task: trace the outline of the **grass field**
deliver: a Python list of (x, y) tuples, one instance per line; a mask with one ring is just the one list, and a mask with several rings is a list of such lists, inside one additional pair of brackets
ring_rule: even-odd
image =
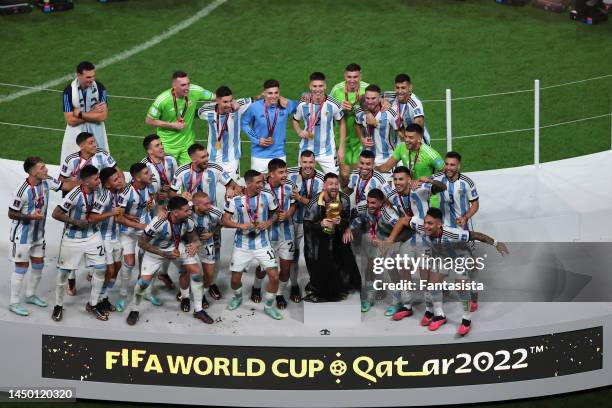
[[(365, 80), (390, 90), (395, 74), (405, 71), (412, 76), (416, 92), (423, 100), (444, 99), (445, 88), (452, 88), (454, 98), (533, 88), (533, 79), (540, 78), (543, 87), (612, 73), (611, 23), (589, 26), (569, 21), (566, 14), (551, 13), (529, 7), (509, 7), (489, 1), (423, 0), (349, 2), (305, 1), (269, 1), (257, 5), (245, 0), (229, 0), (191, 27), (145, 51), (97, 71), (110, 94), (153, 98), (169, 85), (171, 71), (180, 68), (190, 73), (192, 81), (214, 91), (220, 84), (228, 84), (237, 96), (260, 93), (263, 80), (272, 77), (280, 79), (284, 95), (295, 97), (307, 87), (307, 76), (314, 69), (327, 73), (329, 87), (342, 79), (343, 66), (352, 61), (362, 64)], [(1, 83), (35, 86), (72, 72), (79, 60), (100, 61), (144, 42), (194, 14), (210, 2), (199, 0), (133, 0), (123, 3), (100, 4), (92, 0), (82, 0), (72, 12), (48, 14), (36, 13), (1, 18), (0, 33), (3, 43)], [(533, 127), (533, 93), (523, 93), (453, 102), (453, 130), (455, 137)], [(608, 114), (611, 107), (612, 76), (607, 78), (542, 91), (541, 124), (545, 125)], [(534, 155), (532, 130), (513, 133), (455, 139), (453, 147), (464, 155), (464, 170), (477, 170), (530, 164)], [(610, 149), (610, 116), (541, 130), (541, 161), (550, 161)], [(44, 91), (0, 104), (0, 122), (64, 129), (59, 93)], [(27, 154), (40, 154), (50, 163), (58, 163), (62, 132), (0, 124), (2, 143), (1, 157), (21, 160)], [(107, 128), (110, 134), (144, 136), (153, 130), (143, 123), (149, 100), (110, 98)], [(110, 151), (124, 168), (143, 156), (139, 138), (109, 135)], [(444, 102), (425, 102), (427, 124), (440, 152), (446, 151)], [(21, 89), (0, 84), (0, 96), (15, 92)], [(196, 123), (199, 140), (207, 136), (203, 122)], [(288, 144), (288, 157), (294, 162), (296, 144)], [(248, 162), (249, 144), (244, 144), (243, 170)], [(297, 142), (297, 136), (288, 129), (288, 140)], [(63, 89), (68, 81), (52, 88)]]

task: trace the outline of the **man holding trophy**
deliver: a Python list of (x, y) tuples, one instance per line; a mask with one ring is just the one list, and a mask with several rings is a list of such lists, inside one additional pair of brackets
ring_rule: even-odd
[(324, 178), (323, 191), (313, 197), (306, 209), (304, 217), (304, 253), (306, 264), (310, 274), (310, 281), (306, 289), (307, 295), (303, 300), (316, 302), (331, 301), (338, 301), (344, 299), (351, 290), (358, 290), (361, 286), (361, 278), (350, 243), (343, 243), (342, 237), (350, 222), (350, 201), (347, 195), (339, 191), (340, 185), (338, 177), (335, 173), (327, 173)]

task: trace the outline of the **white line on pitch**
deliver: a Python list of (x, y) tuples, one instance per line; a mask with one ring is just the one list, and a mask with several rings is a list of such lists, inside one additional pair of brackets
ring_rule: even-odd
[[(97, 69), (101, 69), (115, 63), (126, 59), (134, 55), (150, 48), (171, 37), (194, 24), (196, 22), (209, 14), (218, 7), (228, 0), (216, 0), (208, 5), (192, 16), (178, 24), (177, 24), (161, 34), (156, 36), (145, 42), (101, 61), (96, 64)], [(40, 91), (35, 88), (49, 88), (61, 84), (74, 78), (74, 74), (68, 74), (36, 86), (31, 89), (24, 89), (15, 93), (0, 97), (0, 103), (13, 101), (19, 98)]]

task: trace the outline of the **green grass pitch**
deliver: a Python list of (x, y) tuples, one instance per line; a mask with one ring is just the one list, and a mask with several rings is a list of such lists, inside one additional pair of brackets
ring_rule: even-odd
[[(192, 81), (214, 91), (220, 84), (228, 84), (237, 96), (259, 94), (265, 78), (279, 78), (283, 95), (294, 98), (307, 87), (307, 75), (317, 69), (327, 74), (329, 88), (342, 79), (343, 66), (352, 61), (362, 65), (365, 80), (391, 90), (394, 76), (402, 71), (412, 75), (415, 93), (423, 100), (443, 99), (446, 87), (452, 89), (454, 98), (532, 88), (534, 79), (540, 79), (543, 87), (612, 73), (611, 24), (589, 26), (570, 21), (565, 14), (556, 14), (528, 7), (508, 7), (488, 1), (422, 0), (349, 2), (345, 1), (268, 1), (258, 6), (246, 0), (229, 0), (193, 26), (141, 53), (97, 71), (110, 94), (153, 98), (170, 84), (170, 73), (178, 68), (189, 72)], [(36, 13), (1, 18), (0, 33), (3, 43), (1, 83), (36, 85), (72, 72), (80, 60), (98, 61), (142, 43), (194, 14), (210, 2), (199, 0), (133, 0), (123, 3), (101, 4), (90, 0), (78, 2), (73, 12), (48, 14)], [(533, 93), (453, 101), (453, 134), (459, 136), (533, 127)], [(599, 80), (541, 91), (541, 124), (546, 125), (610, 113), (612, 77)], [(533, 158), (533, 131), (456, 139), (452, 147), (464, 155), (464, 170), (479, 170), (530, 164)], [(610, 149), (610, 116), (541, 130), (541, 161), (550, 161)], [(64, 128), (60, 93), (40, 92), (0, 104), (0, 121), (60, 129)], [(2, 142), (1, 158), (22, 159), (29, 154), (39, 154), (50, 163), (58, 163), (62, 132), (5, 125), (0, 125)], [(152, 132), (143, 120), (150, 101), (110, 97), (107, 131), (112, 134), (142, 136)], [(445, 102), (425, 102), (426, 120), (436, 147), (442, 154), (446, 149)], [(143, 156), (139, 139), (109, 135), (110, 151), (124, 169)], [(206, 139), (205, 122), (196, 122), (197, 139)], [(296, 143), (286, 147), (290, 164), (295, 163)], [(20, 89), (0, 84), (0, 96), (15, 92)], [(245, 142), (242, 169), (248, 168), (249, 145)], [(288, 129), (288, 141), (299, 140), (292, 129)]]

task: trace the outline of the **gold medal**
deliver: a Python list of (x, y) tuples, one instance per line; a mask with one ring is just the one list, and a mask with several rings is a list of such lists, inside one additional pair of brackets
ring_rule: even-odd
[(314, 139), (314, 134), (313, 132), (309, 132), (308, 137), (311, 141), (312, 140)]
[(218, 151), (221, 147), (221, 141), (217, 141), (215, 145), (215, 147)]

